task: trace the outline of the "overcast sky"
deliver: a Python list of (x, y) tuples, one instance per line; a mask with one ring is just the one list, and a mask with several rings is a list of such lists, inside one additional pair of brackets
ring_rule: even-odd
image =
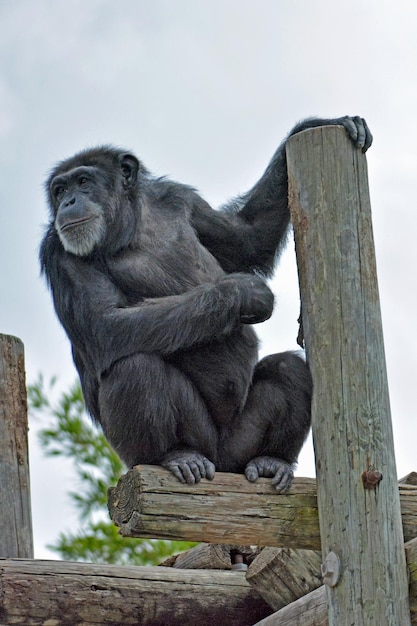
[[(47, 377), (57, 375), (63, 388), (75, 379), (68, 341), (55, 318), (50, 297), (39, 277), (37, 252), (46, 217), (42, 183), (53, 163), (87, 146), (109, 142), (133, 150), (153, 172), (196, 186), (204, 197), (215, 206), (254, 185), (278, 144), (298, 119), (313, 115), (328, 117), (358, 114), (366, 118), (375, 137), (368, 161), (382, 311), (398, 472), (401, 476), (417, 468), (414, 386), (417, 382), (416, 338), (413, 329), (417, 300), (416, 286), (417, 170), (417, 5), (414, 0), (355, 0), (336, 2), (328, 0), (43, 0), (0, 0), (0, 234), (1, 280), (0, 332), (19, 336), (25, 344), (27, 379), (32, 383), (40, 371)], [(44, 544), (53, 541), (61, 530), (75, 530), (76, 519), (69, 509), (67, 494), (73, 479), (70, 465), (42, 458), (35, 438), (36, 425), (32, 425), (30, 443), (34, 530), (37, 557), (49, 556)], [(260, 328), (263, 354), (295, 347), (299, 303), (292, 240), (271, 284), (278, 299), (274, 317)], [(308, 441), (301, 456), (297, 475), (314, 475), (312, 444)]]

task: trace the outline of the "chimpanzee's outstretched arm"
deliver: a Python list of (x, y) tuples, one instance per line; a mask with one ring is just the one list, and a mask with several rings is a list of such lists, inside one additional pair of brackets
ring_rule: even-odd
[[(271, 274), (275, 261), (281, 250), (285, 241), (290, 218), (288, 207), (288, 186), (285, 147), (285, 139), (278, 148), (263, 175), (250, 191), (231, 202), (220, 212), (214, 211), (203, 202), (196, 202), (192, 215), (192, 223), (201, 241), (219, 261), (226, 272), (244, 271), (248, 272), (257, 271), (267, 275)], [(345, 127), (353, 143), (364, 152), (369, 148), (372, 142), (372, 136), (364, 118), (344, 116), (340, 118), (326, 119), (310, 118), (299, 123), (293, 128), (288, 137), (307, 129), (328, 125), (341, 125)]]

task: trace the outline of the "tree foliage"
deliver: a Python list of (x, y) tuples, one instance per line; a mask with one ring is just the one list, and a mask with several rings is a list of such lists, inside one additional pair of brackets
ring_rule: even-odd
[(140, 565), (156, 564), (172, 554), (188, 548), (195, 544), (186, 542), (124, 538), (119, 535), (117, 529), (108, 517), (107, 506), (107, 488), (115, 484), (125, 468), (122, 462), (106, 441), (100, 429), (90, 421), (86, 414), (80, 383), (76, 382), (66, 391), (55, 394), (55, 378), (46, 386), (42, 375), (28, 387), (28, 402), (31, 417), (42, 417), (47, 426), (41, 428), (38, 435), (41, 447), (47, 456), (58, 456), (70, 458), (74, 464), (75, 474), (75, 489), (69, 493), (69, 497), (79, 513), (80, 526), (76, 533), (61, 532), (56, 542), (47, 547), (59, 554), (62, 559), (100, 563)]

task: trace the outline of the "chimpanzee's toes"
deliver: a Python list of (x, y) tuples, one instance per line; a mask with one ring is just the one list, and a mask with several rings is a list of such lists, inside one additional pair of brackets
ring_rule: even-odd
[(248, 481), (254, 482), (260, 477), (272, 477), (272, 483), (277, 491), (278, 492), (284, 494), (289, 490), (294, 476), (292, 465), (278, 458), (266, 456), (260, 456), (262, 457), (257, 457), (249, 462), (245, 470), (245, 475)]
[(174, 450), (167, 454), (162, 461), (161, 465), (171, 471), (180, 482), (190, 484), (198, 483), (202, 478), (206, 478), (212, 481), (215, 475), (215, 465), (199, 452), (190, 450)]

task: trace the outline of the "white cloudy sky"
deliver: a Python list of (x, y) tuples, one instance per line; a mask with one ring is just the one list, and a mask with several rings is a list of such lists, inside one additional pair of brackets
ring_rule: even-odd
[[(297, 120), (310, 115), (335, 116), (354, 113), (366, 117), (375, 137), (368, 159), (380, 288), (398, 469), (400, 476), (417, 468), (414, 386), (417, 382), (417, 342), (412, 326), (416, 314), (417, 142), (417, 5), (414, 0), (356, 0), (337, 2), (326, 0), (85, 0), (0, 0), (0, 332), (18, 336), (25, 342), (27, 379), (32, 382), (38, 374), (58, 375), (63, 386), (75, 378), (68, 343), (54, 316), (49, 296), (39, 277), (37, 251), (46, 215), (41, 185), (52, 163), (84, 147), (109, 142), (132, 149), (152, 171), (195, 185), (214, 206), (251, 186), (261, 174), (278, 143)], [(44, 544), (54, 540), (60, 530), (74, 529), (76, 520), (68, 507), (66, 493), (72, 481), (71, 466), (41, 457), (31, 426), (31, 470), (36, 557), (47, 555)], [(278, 304), (273, 319), (262, 327), (262, 349), (264, 353), (295, 347), (298, 295), (291, 243), (272, 282)], [(310, 441), (302, 453), (298, 474), (314, 475), (312, 448)]]

